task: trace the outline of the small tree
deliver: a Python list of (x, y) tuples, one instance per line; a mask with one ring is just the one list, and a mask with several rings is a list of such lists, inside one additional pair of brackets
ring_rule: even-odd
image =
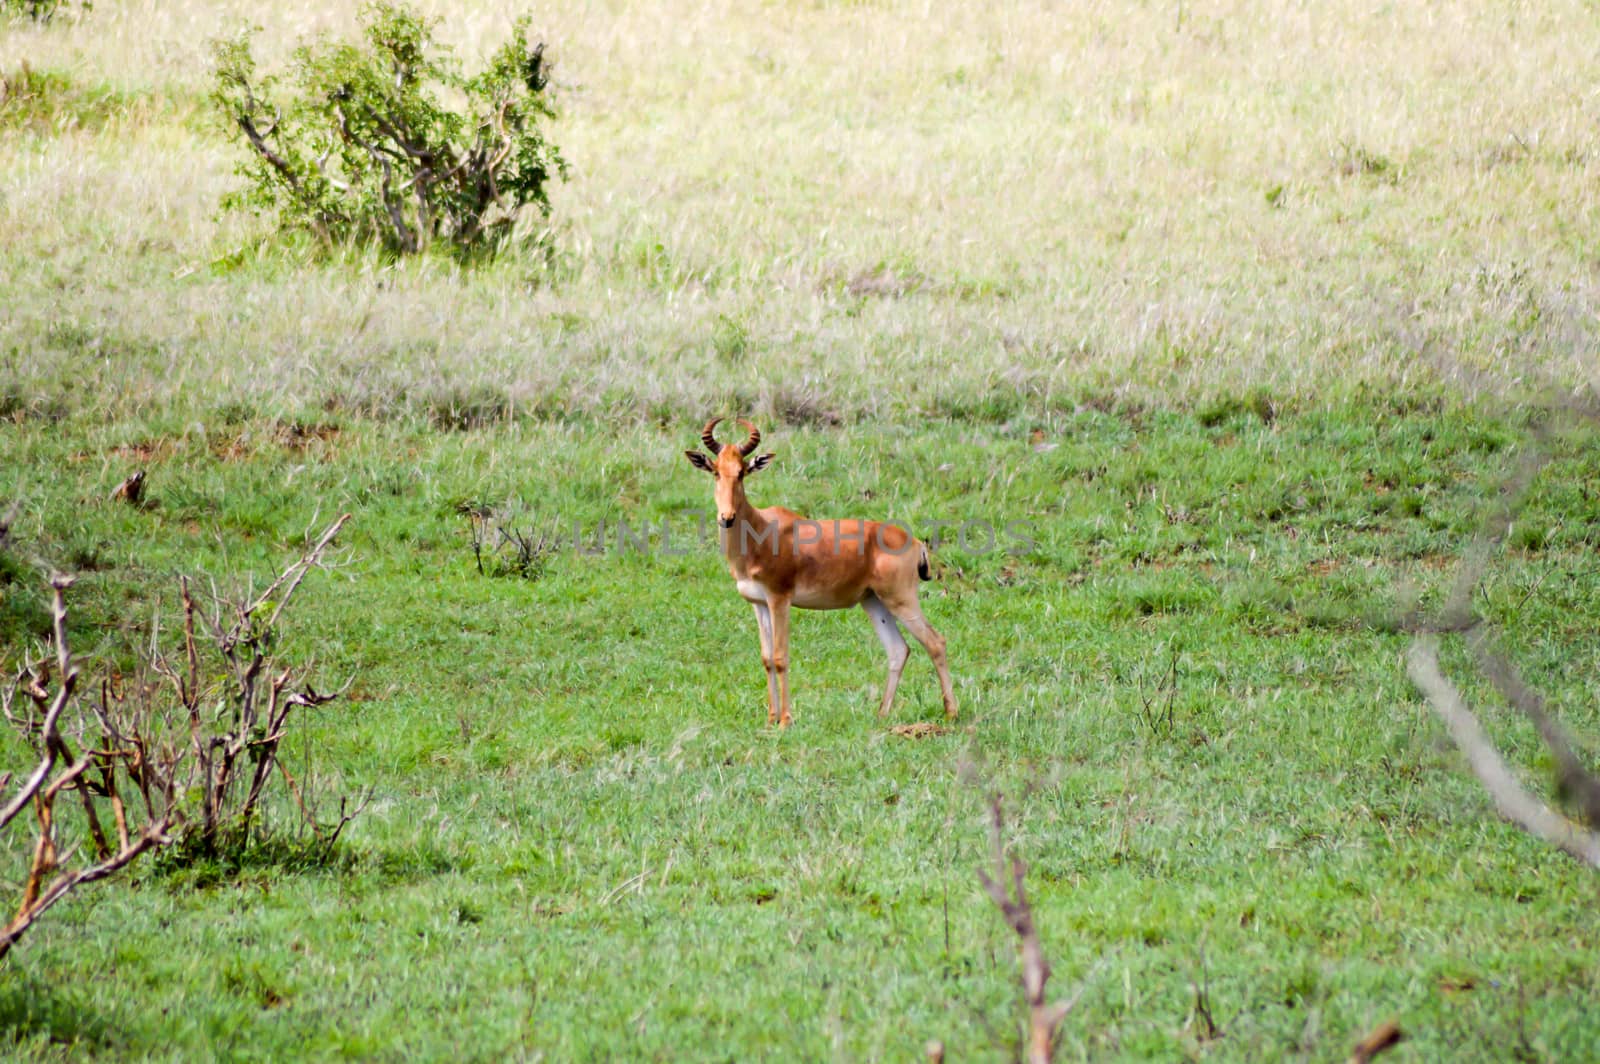
[(362, 798), (350, 813), (348, 801), (341, 801), (337, 822), (323, 824), (303, 780), (296, 781), (280, 754), (295, 709), (316, 707), (337, 699), (338, 693), (319, 692), (308, 682), (308, 668), (285, 664), (275, 654), (279, 618), (307, 574), (320, 566), (322, 556), (349, 518), (347, 513), (331, 524), (301, 558), (286, 568), (266, 589), (247, 600), (212, 593), (207, 607), (197, 602), (186, 577), (179, 580), (182, 609), (182, 640), (175, 654), (164, 653), (153, 636), (147, 666), (164, 684), (139, 683), (117, 696), (107, 717), (128, 734), (188, 734), (191, 744), (181, 840), (193, 852), (212, 854), (223, 848), (246, 847), (261, 826), (262, 798), (275, 776), (281, 778), (307, 827), (327, 846), (333, 846), (343, 828), (366, 802)]
[[(243, 601), (212, 593), (208, 609), (196, 604), (187, 579), (180, 579), (182, 638), (174, 653), (162, 652), (159, 632), (152, 629), (149, 653), (130, 674), (106, 667), (95, 683), (85, 684), (68, 639), (67, 576), (53, 576), (51, 653), (25, 659), (0, 688), (0, 713), (20, 739), (30, 761), (21, 771), (0, 771), (0, 850), (27, 861), (10, 920), (0, 924), (1, 958), (47, 910), (79, 886), (110, 877), (146, 853), (175, 845), (201, 856), (247, 846), (261, 834), (265, 794), (274, 777), (280, 777), (297, 814), (325, 852), (336, 844), (343, 829), (366, 802), (341, 799), (337, 816), (320, 817), (309, 771), (296, 780), (281, 757), (294, 709), (322, 705), (337, 697), (311, 688), (306, 669), (284, 664), (273, 652), (281, 613), (347, 521), (345, 514), (260, 594)], [(0, 520), (0, 541), (10, 522)]]
[[(363, 9), (365, 45), (323, 42), (296, 50), (287, 94), (276, 77), (258, 78), (248, 32), (214, 43), (217, 69), (213, 99), (244, 138), (252, 154), (239, 168), (249, 185), (224, 199), (224, 206), (276, 212), (282, 226), (308, 229), (325, 241), (376, 239), (393, 252), (414, 253), (441, 239), (462, 251), (498, 245), (527, 205), (548, 215), (547, 182), (566, 172), (557, 146), (544, 139), (540, 120), (552, 118), (543, 45), (528, 46), (526, 19), (516, 22), (511, 37), (477, 76), (466, 77), (432, 39), (435, 24), (397, 5), (379, 2)], [(454, 110), (440, 98), (462, 101)]]

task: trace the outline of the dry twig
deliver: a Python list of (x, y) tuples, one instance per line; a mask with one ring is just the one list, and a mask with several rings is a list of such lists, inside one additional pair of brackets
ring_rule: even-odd
[(1200, 969), (1200, 977), (1198, 981), (1190, 981), (1194, 996), (1193, 1015), (1202, 1025), (1199, 1035), (1201, 1042), (1213, 1041), (1223, 1036), (1224, 1031), (1216, 1021), (1212, 1008), (1209, 987), (1209, 975), (1202, 946), (1199, 959)]
[(1468, 759), (1474, 773), (1490, 795), (1499, 813), (1522, 829), (1595, 868), (1600, 869), (1600, 835), (1578, 826), (1537, 799), (1521, 785), (1487, 736), (1455, 686), (1444, 675), (1439, 665), (1436, 640), (1428, 636), (1415, 641), (1408, 654), (1408, 674), (1452, 733), (1452, 738)]
[[(1548, 461), (1547, 451), (1533, 446), (1521, 459), (1501, 492), (1501, 502), (1493, 508), (1462, 562), (1452, 591), (1436, 622), (1411, 619), (1411, 629), (1419, 633), (1407, 655), (1407, 673), (1445, 724), (1482, 785), (1488, 791), (1499, 814), (1526, 831), (1592, 867), (1600, 868), (1600, 833), (1585, 828), (1545, 804), (1524, 788), (1486, 735), (1475, 714), (1439, 665), (1437, 633), (1464, 632), (1480, 670), (1512, 706), (1531, 720), (1555, 759), (1559, 792), (1577, 805), (1580, 816), (1592, 827), (1600, 828), (1600, 779), (1584, 767), (1563, 728), (1546, 709), (1543, 697), (1524, 681), (1516, 669), (1499, 650), (1495, 629), (1472, 608), (1472, 597), (1488, 566), (1490, 557), (1508, 531), (1533, 480)], [(1587, 419), (1594, 422), (1596, 414), (1586, 411)]]
[[(166, 844), (176, 817), (173, 803), (182, 751), (169, 751), (159, 756), (161, 775), (167, 782), (158, 794), (152, 794), (146, 781), (150, 764), (145, 747), (117, 742), (107, 733), (96, 743), (85, 736), (81, 756), (74, 756), (61, 724), (66, 710), (75, 703), (78, 675), (66, 633), (66, 591), (73, 585), (72, 577), (58, 575), (51, 578), (56, 673), (53, 679), (43, 664), (29, 665), (3, 695), (4, 715), (24, 732), (39, 754), (39, 762), (0, 810), (0, 830), (6, 829), (24, 808), (32, 807), (37, 825), (30, 861), (17, 910), (0, 932), (0, 957), (4, 956), (43, 913), (80, 885), (108, 877), (151, 848)], [(74, 850), (61, 851), (56, 800), (66, 791), (78, 792), (94, 849), (93, 862), (73, 868)], [(129, 782), (139, 787), (145, 798), (146, 820), (136, 831), (131, 826), (121, 787)], [(115, 846), (102, 826), (97, 796), (111, 807)], [(33, 706), (33, 713), (17, 710), (17, 695), (24, 694)], [(0, 786), (9, 785), (13, 776), (7, 773)]]
[(1397, 1045), (1403, 1040), (1404, 1036), (1396, 1021), (1388, 1020), (1381, 1024), (1353, 1048), (1349, 1064), (1367, 1064), (1382, 1053)]
[(1583, 820), (1591, 827), (1600, 828), (1600, 780), (1586, 769), (1576, 753), (1564, 728), (1548, 711), (1542, 695), (1525, 682), (1516, 668), (1493, 644), (1492, 635), (1486, 630), (1479, 630), (1469, 637), (1469, 644), (1475, 652), (1481, 670), (1508, 703), (1519, 710), (1532, 721), (1556, 761), (1558, 792), (1574, 804)]
[[(1022, 984), (1029, 1011), (1027, 1060), (1031, 1064), (1050, 1064), (1059, 1027), (1079, 1001), (1088, 984), (1088, 978), (1066, 999), (1053, 1003), (1047, 1001), (1045, 988), (1052, 971), (1039, 938), (1025, 888), (1026, 864), (1017, 857), (1007, 855), (1003, 842), (1004, 818), (1000, 796), (996, 793), (991, 800), (991, 822), (994, 857), (994, 877), (980, 869), (978, 876), (987, 893), (1017, 936), (1021, 955)], [(1009, 871), (1012, 888), (1009, 894), (1004, 883)]]

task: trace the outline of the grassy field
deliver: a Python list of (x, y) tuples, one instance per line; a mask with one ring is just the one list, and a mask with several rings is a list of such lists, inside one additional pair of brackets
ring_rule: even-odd
[[(1587, 7), (1200, 4), (939, 9), (883, 4), (531, 6), (554, 57), (571, 182), (556, 189), (548, 254), (512, 253), (477, 271), (348, 251), (331, 260), (217, 208), (238, 155), (205, 105), (207, 39), (248, 17), (275, 58), (312, 30), (348, 31), (352, 6), (108, 3), (45, 27), (0, 22), (0, 74), (31, 67), (46, 90), (0, 102), (0, 494), (22, 505), (0, 581), (0, 646), (8, 660), (36, 645), (48, 623), (33, 555), (81, 573), (72, 625), (81, 650), (117, 659), (189, 571), (232, 583), (269, 575), (333, 514), (352, 512), (339, 567), (305, 585), (284, 648), (351, 692), (310, 718), (305, 736), (334, 784), (377, 789), (333, 860), (307, 864), (268, 848), (219, 865), (152, 861), (53, 910), (0, 971), (0, 1038), (20, 1058), (915, 1059), (937, 1037), (957, 1061), (1009, 1055), (1018, 1011), (1014, 940), (978, 887), (989, 792), (1003, 791), (1060, 993), (1088, 980), (1058, 1058), (1339, 1059), (1380, 1020), (1396, 1017), (1409, 1037), (1388, 1059), (1577, 1060), (1600, 1053), (1595, 876), (1501, 823), (1403, 674), (1399, 604), (1437, 601), (1496, 488), (1527, 447), (1533, 397), (1582, 392), (1595, 377), (1599, 26)], [(946, 542), (923, 604), (949, 643), (964, 718), (947, 735), (905, 739), (887, 725), (941, 718), (932, 667), (916, 653), (888, 724), (873, 716), (884, 665), (861, 613), (798, 615), (794, 640), (795, 728), (768, 730), (754, 623), (707, 543), (683, 553), (555, 550), (535, 579), (479, 574), (463, 508), (490, 506), (533, 528), (663, 525), (689, 539), (711, 486), (682, 459), (708, 413), (754, 413), (779, 457), (750, 495), (813, 514), (1026, 524), (1032, 543), (1017, 553)], [(1590, 751), (1600, 728), (1595, 658), (1600, 439), (1565, 427), (1476, 600)], [(1538, 786), (1549, 769), (1533, 730), (1471, 686), (1495, 735)], [(511, 13), (471, 2), (443, 32), (469, 58), (497, 44)], [(148, 509), (105, 501), (132, 468), (149, 470)]]

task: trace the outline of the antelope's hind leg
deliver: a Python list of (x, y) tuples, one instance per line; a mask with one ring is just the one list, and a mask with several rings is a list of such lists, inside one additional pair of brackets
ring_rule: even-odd
[(778, 692), (774, 669), (773, 644), (773, 625), (770, 611), (767, 604), (753, 601), (752, 605), (757, 619), (760, 638), (762, 659), (767, 682), (768, 702), (768, 725), (775, 723), (778, 716)]
[(891, 603), (885, 603), (898, 621), (924, 646), (936, 668), (947, 718), (954, 721), (958, 714), (958, 705), (954, 694), (947, 660), (945, 639), (925, 620), (914, 593), (905, 599)]
[(888, 661), (887, 675), (879, 712), (880, 718), (887, 716), (890, 711), (903, 668), (909, 656), (909, 648), (893, 615), (875, 593), (869, 592), (861, 603), (871, 622), (874, 631), (884, 648)]

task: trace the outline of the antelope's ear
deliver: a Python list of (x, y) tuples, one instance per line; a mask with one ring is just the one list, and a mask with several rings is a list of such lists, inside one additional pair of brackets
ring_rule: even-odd
[(749, 461), (746, 467), (746, 473), (753, 473), (759, 471), (769, 465), (776, 456), (772, 453), (766, 453), (757, 456)]
[(686, 450), (684, 453), (693, 466), (715, 475), (715, 466), (707, 455), (697, 450)]

